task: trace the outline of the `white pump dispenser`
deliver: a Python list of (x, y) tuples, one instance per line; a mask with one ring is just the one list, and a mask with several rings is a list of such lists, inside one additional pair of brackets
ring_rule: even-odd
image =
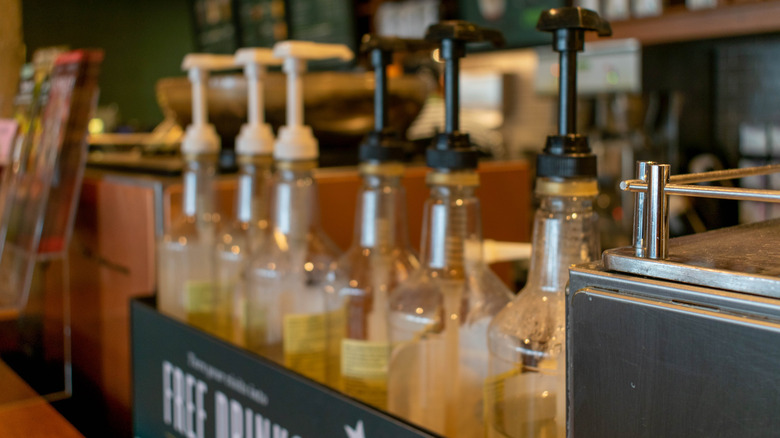
[(220, 142), (214, 127), (207, 122), (207, 84), (210, 71), (236, 68), (232, 56), (200, 54), (189, 54), (184, 59), (182, 68), (189, 71), (189, 77), (192, 84), (192, 124), (188, 126), (181, 148), (184, 159), (182, 209), (181, 215), (172, 222), (158, 243), (158, 307), (161, 311), (219, 336), (228, 336), (229, 304), (222, 298), (214, 286), (213, 251), (215, 230), (219, 223), (219, 215), (215, 213), (213, 185)]
[(220, 140), (213, 125), (208, 123), (207, 90), (208, 80), (211, 71), (235, 69), (234, 57), (230, 55), (196, 54), (187, 54), (183, 60), (182, 69), (188, 71), (188, 76), (192, 86), (192, 122), (186, 129), (181, 148), (184, 155), (208, 153), (218, 153), (220, 146)]
[(275, 44), (273, 51), (274, 56), (284, 59), (283, 69), (287, 76), (287, 125), (280, 128), (273, 156), (278, 160), (296, 161), (301, 160), (313, 160), (318, 158), (318, 143), (310, 127), (303, 124), (303, 86), (302, 75), (307, 69), (307, 60), (339, 59), (347, 62), (355, 56), (347, 46), (339, 44), (325, 44), (302, 41), (285, 41)]
[(302, 123), (303, 110), (302, 79), (300, 75), (306, 69), (306, 60), (334, 58), (349, 60), (354, 55), (346, 46), (294, 41), (286, 41), (275, 45), (274, 55), (284, 59), (284, 69), (288, 76), (287, 126), (281, 128), (274, 149), (276, 168), (271, 189), (268, 234), (259, 248), (253, 252), (246, 276), (246, 347), (310, 378), (323, 382), (327, 380), (327, 324), (337, 320), (327, 316), (322, 293), (329, 270), (336, 267), (340, 251), (322, 229), (319, 222), (319, 204), (317, 198), (317, 184), (313, 174), (318, 159), (318, 144), (310, 128)]
[(275, 57), (272, 50), (267, 48), (241, 48), (235, 54), (235, 63), (243, 66), (247, 83), (248, 99), (248, 106), (247, 123), (242, 126), (239, 134), (236, 139), (236, 153), (240, 155), (264, 155), (273, 153), (274, 139), (270, 125), (265, 123), (264, 106), (264, 93), (262, 80), (266, 72), (266, 66), (273, 65), (280, 65), (282, 60)]
[(246, 327), (245, 282), (244, 272), (253, 251), (262, 244), (268, 226), (269, 186), (272, 173), (274, 138), (271, 128), (264, 120), (263, 81), (267, 65), (279, 65), (282, 61), (274, 57), (271, 48), (242, 48), (235, 53), (235, 63), (243, 67), (247, 84), (248, 108), (247, 123), (243, 125), (236, 139), (236, 152), (239, 171), (236, 179), (237, 183), (234, 221), (221, 221), (216, 242), (216, 272), (218, 293), (225, 302), (231, 303), (230, 340), (239, 345), (244, 345)]

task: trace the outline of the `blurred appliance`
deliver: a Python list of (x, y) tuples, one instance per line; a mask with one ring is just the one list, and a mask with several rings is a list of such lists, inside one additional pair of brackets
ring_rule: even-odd
[(693, 185), (698, 183), (779, 172), (779, 165), (669, 177), (669, 166), (646, 162), (637, 164), (637, 179), (624, 182), (620, 187), (635, 192), (634, 245), (605, 251), (601, 262), (572, 268), (567, 306), (568, 436), (717, 436), (722, 437), (775, 436), (780, 427), (780, 348), (780, 236), (780, 219), (743, 225), (668, 240), (668, 207), (670, 195), (729, 198), (780, 202), (780, 191), (746, 189)]
[[(590, 42), (578, 58), (578, 92), (580, 96), (587, 96), (606, 93), (640, 93), (642, 89), (641, 74), (641, 45), (639, 41), (634, 39), (611, 40)], [(549, 47), (545, 46), (537, 49), (539, 60), (534, 84), (536, 92), (545, 95), (557, 95), (558, 80), (557, 75), (558, 55)]]
[[(739, 150), (740, 154), (739, 167), (750, 167), (780, 162), (780, 125), (774, 124), (741, 123), (739, 127)], [(740, 223), (754, 222), (762, 220), (780, 218), (780, 204), (768, 204), (742, 200), (739, 204), (739, 219)], [(780, 190), (780, 174), (762, 175), (743, 178), (740, 182), (741, 187), (756, 189), (767, 189)]]

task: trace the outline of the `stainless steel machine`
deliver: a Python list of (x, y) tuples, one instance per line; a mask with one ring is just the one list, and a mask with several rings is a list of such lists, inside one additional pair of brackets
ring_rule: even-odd
[(698, 183), (780, 171), (780, 165), (669, 177), (669, 166), (650, 162), (637, 163), (637, 180), (623, 181), (621, 188), (635, 193), (633, 246), (605, 251), (601, 262), (572, 268), (567, 303), (568, 436), (579, 437), (757, 437), (780, 436), (780, 220), (748, 224), (668, 240), (668, 198), (672, 195), (698, 196), (780, 202), (780, 192), (694, 185)]

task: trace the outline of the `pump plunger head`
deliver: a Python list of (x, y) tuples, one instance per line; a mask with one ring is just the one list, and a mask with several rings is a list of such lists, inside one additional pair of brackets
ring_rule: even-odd
[(381, 37), (371, 34), (365, 34), (362, 40), (360, 51), (369, 55), (372, 66), (375, 72), (375, 86), (374, 109), (375, 127), (373, 131), (369, 133), (360, 145), (359, 154), (361, 161), (375, 161), (379, 162), (402, 161), (404, 153), (404, 142), (398, 132), (388, 128), (388, 112), (386, 107), (388, 94), (387, 67), (392, 63), (392, 56), (394, 52), (431, 50), (436, 46), (432, 43), (424, 40), (405, 39), (393, 37)]
[(553, 49), (559, 53), (559, 108), (558, 135), (548, 136), (544, 152), (537, 157), (537, 177), (583, 178), (596, 178), (596, 157), (591, 152), (587, 137), (576, 133), (577, 52), (584, 50), (584, 31), (596, 31), (599, 36), (611, 36), (611, 28), (608, 22), (602, 19), (596, 12), (578, 7), (562, 7), (544, 11), (537, 22), (537, 30), (553, 33)]
[(287, 76), (287, 118), (286, 125), (280, 128), (274, 151), (274, 157), (279, 160), (295, 161), (300, 160), (315, 160), (319, 156), (317, 140), (313, 135), (310, 127), (303, 124), (303, 81), (301, 76), (307, 69), (307, 60), (339, 59), (347, 62), (355, 56), (347, 46), (339, 44), (327, 44), (304, 41), (295, 41), (289, 40), (276, 43), (273, 49), (274, 56), (283, 59), (283, 69)]
[(267, 155), (272, 153), (274, 140), (270, 125), (264, 122), (264, 112), (263, 81), (266, 71), (266, 65), (281, 65), (281, 59), (274, 57), (271, 49), (265, 48), (242, 48), (235, 53), (235, 60), (236, 64), (243, 66), (247, 84), (248, 100), (247, 123), (242, 126), (236, 141), (236, 152), (240, 155)]
[(186, 129), (181, 148), (183, 155), (210, 153), (218, 153), (220, 146), (220, 139), (213, 125), (208, 123), (207, 92), (208, 79), (211, 71), (232, 69), (236, 67), (233, 56), (229, 55), (195, 54), (187, 54), (183, 60), (182, 69), (188, 71), (188, 76), (192, 86), (192, 122)]
[(445, 62), (445, 132), (438, 135), (433, 144), (426, 152), (427, 165), (432, 168), (451, 170), (477, 169), (478, 153), (471, 145), (468, 134), (459, 131), (459, 59), (466, 56), (466, 43), (473, 42), (489, 42), (496, 46), (503, 46), (505, 41), (501, 33), (496, 30), (481, 28), (471, 23), (459, 20), (441, 22), (430, 26), (426, 33), (425, 39), (432, 42), (441, 43), (440, 56)]

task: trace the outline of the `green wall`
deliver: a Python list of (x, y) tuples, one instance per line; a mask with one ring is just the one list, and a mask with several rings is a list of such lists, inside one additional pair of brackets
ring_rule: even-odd
[(100, 81), (101, 88), (100, 105), (117, 104), (120, 112), (120, 123), (131, 124), (147, 130), (152, 128), (163, 119), (155, 99), (155, 83), (162, 77), (184, 75), (179, 66), (184, 55), (193, 50), (194, 45), (188, 0), (22, 0), (23, 34), (29, 57), (36, 48), (54, 45), (68, 45), (72, 48), (98, 47), (104, 49), (106, 54)]

